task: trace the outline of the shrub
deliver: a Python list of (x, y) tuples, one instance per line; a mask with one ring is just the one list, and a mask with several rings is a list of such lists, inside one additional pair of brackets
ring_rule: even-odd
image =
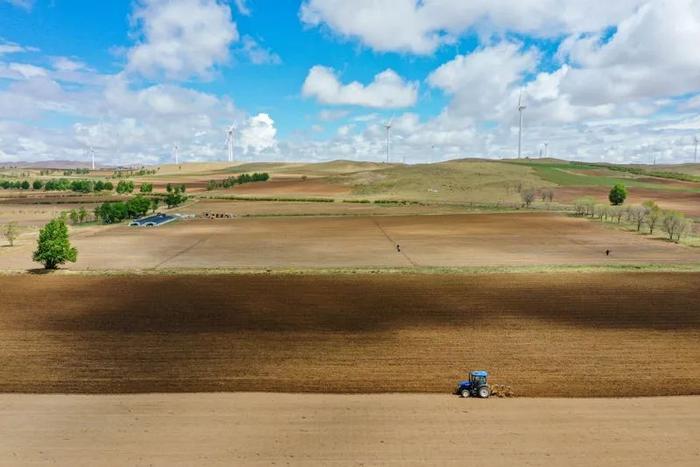
[(16, 222), (11, 222), (3, 227), (3, 234), (7, 240), (10, 246), (14, 246), (14, 242), (16, 238), (17, 238), (19, 234), (19, 230), (18, 226)]
[(624, 185), (620, 184), (616, 184), (611, 190), (609, 194), (609, 200), (612, 205), (618, 206), (623, 204), (626, 199), (627, 195), (627, 190)]
[(153, 190), (153, 184), (151, 183), (142, 183), (140, 187), (140, 192), (143, 193), (151, 193)]
[(63, 264), (67, 261), (74, 262), (77, 260), (77, 250), (70, 245), (68, 234), (68, 230), (65, 222), (61, 219), (54, 219), (42, 228), (39, 235), (37, 250), (33, 253), (33, 260), (42, 263), (46, 269), (56, 269), (59, 265)]
[(37, 179), (38, 180), (34, 180), (32, 186), (34, 190), (39, 190), (43, 188), (43, 183), (41, 180)]
[(119, 194), (128, 194), (133, 192), (134, 190), (134, 185), (133, 181), (130, 181), (122, 180), (120, 181), (119, 181), (116, 188), (116, 192)]

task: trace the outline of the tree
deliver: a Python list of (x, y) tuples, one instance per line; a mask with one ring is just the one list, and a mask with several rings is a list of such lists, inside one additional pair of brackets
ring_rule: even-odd
[(657, 225), (663, 214), (663, 213), (659, 206), (653, 201), (647, 201), (643, 203), (643, 207), (647, 210), (646, 224), (648, 225), (650, 234), (654, 233), (655, 226)]
[(662, 229), (669, 235), (669, 239), (673, 241), (680, 241), (680, 238), (692, 230), (692, 221), (686, 219), (684, 214), (676, 211), (664, 211), (662, 221)]
[(153, 197), (150, 202), (151, 203), (151, 207), (153, 214), (158, 209), (160, 202), (160, 200), (161, 199)]
[(30, 189), (31, 186), (28, 180), (23, 180), (25, 181), (22, 181), (20, 187), (22, 188), (20, 189), (26, 190)]
[(132, 193), (134, 190), (134, 184), (132, 181), (120, 180), (117, 185), (116, 190), (118, 194), (125, 194)]
[(642, 225), (646, 222), (648, 214), (647, 208), (643, 206), (631, 206), (628, 210), (628, 217), (632, 223), (636, 224), (637, 231), (641, 231)]
[(78, 212), (79, 221), (80, 223), (84, 223), (87, 219), (88, 214), (84, 207), (81, 207), (79, 211)]
[(3, 230), (3, 234), (7, 240), (11, 247), (14, 246), (14, 240), (18, 237), (19, 233), (19, 228), (16, 222), (11, 222), (5, 226)]
[(129, 217), (141, 217), (145, 215), (148, 211), (151, 205), (150, 200), (144, 197), (139, 195), (129, 200), (126, 204), (127, 210)]
[(184, 195), (185, 188), (184, 184), (180, 186), (170, 187), (170, 190), (167, 195), (165, 199), (166, 204), (170, 208), (175, 207), (181, 204), (187, 200), (187, 196)]
[(62, 219), (54, 219), (44, 226), (40, 231), (37, 250), (33, 253), (33, 260), (42, 263), (47, 270), (55, 269), (60, 265), (68, 261), (73, 262), (77, 261), (77, 250), (70, 245), (68, 233), (68, 229), (65, 223)]
[(627, 190), (624, 185), (620, 184), (616, 184), (611, 190), (609, 194), (609, 199), (612, 204), (616, 206), (623, 204), (627, 196)]
[(151, 193), (153, 190), (153, 184), (151, 183), (142, 183), (140, 187), (140, 192), (143, 193)]
[(40, 190), (42, 187), (43, 189), (43, 183), (41, 180), (37, 179), (38, 180), (34, 180), (32, 186), (34, 190)]
[(525, 206), (528, 207), (534, 202), (536, 195), (535, 189), (529, 188), (528, 189), (524, 189), (520, 191), (521, 198)]
[(79, 219), (79, 214), (77, 210), (76, 209), (72, 209), (69, 214), (69, 217), (71, 221), (74, 225), (78, 223)]

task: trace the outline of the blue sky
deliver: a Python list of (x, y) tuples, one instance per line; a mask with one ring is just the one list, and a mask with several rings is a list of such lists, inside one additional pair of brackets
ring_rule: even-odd
[(691, 156), (694, 136), (700, 132), (700, 47), (700, 0), (622, 0), (618, 1), (510, 0), (465, 2), (461, 0), (359, 0), (352, 2), (337, 0), (274, 1), (270, 0), (148, 0), (96, 2), (77, 0), (0, 0), (0, 160), (86, 159), (86, 147), (95, 147), (103, 163), (155, 163), (170, 160), (174, 143), (182, 148), (186, 160), (219, 160), (226, 157), (223, 134), (232, 123), (237, 124), (236, 155), (241, 160), (381, 160), (385, 153), (384, 122), (393, 117), (392, 159), (412, 163), (461, 157), (512, 157), (517, 146), (517, 99), (522, 91), (527, 104), (524, 153), (536, 158), (547, 141), (551, 156), (584, 160), (685, 162)]

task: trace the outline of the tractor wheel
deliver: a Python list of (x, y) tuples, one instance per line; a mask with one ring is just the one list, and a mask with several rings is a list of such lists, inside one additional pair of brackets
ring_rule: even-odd
[(478, 389), (478, 394), (480, 398), (488, 398), (491, 394), (490, 388), (487, 386), (482, 386), (482, 387)]
[(463, 389), (461, 392), (461, 397), (466, 398), (470, 397), (470, 391), (467, 389)]

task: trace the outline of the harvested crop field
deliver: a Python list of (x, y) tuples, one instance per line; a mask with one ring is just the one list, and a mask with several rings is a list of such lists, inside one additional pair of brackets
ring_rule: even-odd
[(356, 393), (361, 392), (449, 392), (468, 370), (482, 368), (492, 372), (492, 383), (511, 385), (518, 396), (602, 397), (700, 394), (700, 273), (581, 273), (519, 274), (459, 275), (228, 275), (200, 276), (126, 275), (122, 276), (40, 275), (0, 276), (0, 392), (47, 393), (105, 393), (259, 391)]
[(465, 465), (465, 459), (478, 459), (478, 463), (491, 466), (540, 465), (582, 466), (601, 465), (628, 466), (650, 465), (697, 466), (700, 460), (697, 436), (700, 426), (700, 397), (676, 397), (633, 399), (559, 399), (465, 400), (445, 395), (406, 394), (350, 395), (253, 393), (249, 394), (162, 394), (101, 396), (29, 395), (0, 395), (0, 464), (15, 466), (53, 464), (73, 466), (151, 465), (155, 466), (192, 465), (224, 466), (239, 465)]
[[(124, 226), (104, 227), (97, 231), (74, 236), (72, 240), (79, 252), (78, 263), (69, 265), (70, 269), (110, 270), (208, 268), (326, 268), (389, 267), (393, 268), (511, 266), (676, 263), (700, 263), (700, 250), (602, 226), (599, 222), (547, 213), (504, 213), (424, 216), (248, 218), (228, 220), (200, 220), (176, 222), (156, 229), (137, 229)], [(31, 260), (31, 242), (24, 247), (0, 254), (0, 269), (25, 270), (37, 267)], [(608, 257), (604, 254), (607, 248), (613, 253)]]

